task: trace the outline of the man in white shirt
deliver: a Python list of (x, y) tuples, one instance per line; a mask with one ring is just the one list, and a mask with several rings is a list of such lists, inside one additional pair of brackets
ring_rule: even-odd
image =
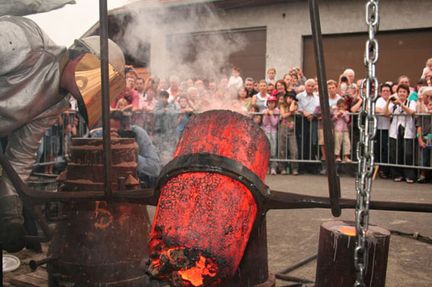
[(314, 93), (316, 83), (314, 79), (308, 79), (305, 84), (305, 91), (301, 92), (302, 93), (297, 94), (296, 98), (298, 102), (298, 110), (304, 117), (310, 121), (314, 118), (314, 113), (317, 107), (319, 107), (320, 102), (319, 101), (319, 96), (315, 94)]
[[(314, 94), (316, 83), (315, 79), (308, 79), (305, 83), (305, 90), (297, 95), (296, 98), (298, 102), (298, 112), (304, 116), (302, 117), (296, 117), (296, 133), (297, 141), (299, 144), (299, 151), (300, 159), (305, 160), (315, 160), (318, 152), (317, 145), (317, 136), (318, 122), (315, 113), (320, 103), (318, 95)], [(300, 165), (301, 172), (314, 173), (317, 172), (312, 168), (310, 163), (305, 163)]]

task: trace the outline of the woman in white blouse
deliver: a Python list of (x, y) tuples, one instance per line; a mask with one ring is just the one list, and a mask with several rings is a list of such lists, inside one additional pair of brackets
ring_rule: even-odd
[[(416, 132), (414, 115), (416, 110), (416, 102), (407, 100), (411, 89), (406, 85), (402, 84), (397, 87), (397, 97), (393, 96), (388, 98), (385, 109), (385, 115), (392, 117), (389, 130), (390, 144), (390, 163), (395, 164), (409, 166), (414, 164), (414, 143), (416, 136)], [(391, 167), (390, 172), (391, 177), (396, 181), (401, 181), (405, 179), (407, 183), (414, 183), (415, 175), (415, 170), (412, 168), (407, 168)]]

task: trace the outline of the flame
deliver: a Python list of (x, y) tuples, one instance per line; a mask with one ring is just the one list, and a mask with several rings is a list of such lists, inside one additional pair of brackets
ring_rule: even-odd
[(202, 286), (204, 282), (204, 276), (216, 277), (216, 273), (214, 269), (210, 264), (206, 264), (206, 258), (202, 256), (201, 255), (199, 261), (196, 262), (196, 266), (193, 267), (189, 269), (183, 270), (178, 271), (178, 273), (182, 278), (184, 280), (188, 281), (194, 286)]
[(356, 236), (356, 228), (352, 226), (340, 226), (338, 229), (341, 233), (346, 235), (349, 236)]
[(161, 252), (158, 256), (151, 261), (150, 270), (156, 271), (156, 274), (165, 269), (171, 270), (179, 276), (174, 276), (166, 274), (159, 274), (161, 279), (175, 280), (175, 286), (192, 286), (196, 287), (207, 286), (219, 286), (214, 284), (220, 283), (217, 277), (218, 273), (218, 266), (215, 260), (203, 256), (203, 253), (198, 251), (199, 256), (193, 255), (189, 254), (188, 249), (177, 247), (175, 248), (170, 248)]

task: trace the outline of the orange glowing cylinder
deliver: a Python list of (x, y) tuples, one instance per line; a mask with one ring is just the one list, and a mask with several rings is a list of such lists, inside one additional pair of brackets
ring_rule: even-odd
[[(209, 111), (193, 117), (185, 129), (176, 149), (173, 161), (166, 166), (171, 170), (160, 178), (159, 190), (160, 194), (152, 229), (150, 245), (151, 263), (148, 271), (157, 278), (170, 281), (173, 286), (220, 286), (222, 281), (233, 276), (240, 263), (252, 229), (260, 211), (257, 195), (251, 191), (252, 184), (246, 186), (242, 173), (249, 178), (256, 177), (262, 184), (268, 167), (269, 145), (264, 133), (250, 118), (230, 111)], [(171, 168), (180, 163), (180, 168)]]

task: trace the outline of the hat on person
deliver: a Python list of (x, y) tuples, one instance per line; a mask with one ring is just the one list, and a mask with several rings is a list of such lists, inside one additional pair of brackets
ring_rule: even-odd
[(277, 97), (272, 95), (267, 98), (267, 102), (271, 102), (272, 101), (276, 102), (277, 101)]
[[(100, 46), (100, 36), (91, 36), (81, 39), (75, 40), (74, 45), (69, 49), (71, 57), (84, 54), (77, 65), (75, 71), (75, 81), (80, 92), (82, 99), (78, 99), (80, 106), (80, 111), (90, 128), (101, 118), (102, 112), (102, 107), (100, 95), (102, 94), (101, 75)], [(125, 59), (122, 51), (118, 45), (109, 39), (108, 43), (109, 53), (108, 57), (109, 65), (109, 91), (110, 103), (125, 89), (125, 79), (124, 75)]]
[(277, 96), (281, 94), (284, 95), (285, 93), (281, 91), (275, 90), (273, 90), (271, 94), (271, 96), (277, 98)]

